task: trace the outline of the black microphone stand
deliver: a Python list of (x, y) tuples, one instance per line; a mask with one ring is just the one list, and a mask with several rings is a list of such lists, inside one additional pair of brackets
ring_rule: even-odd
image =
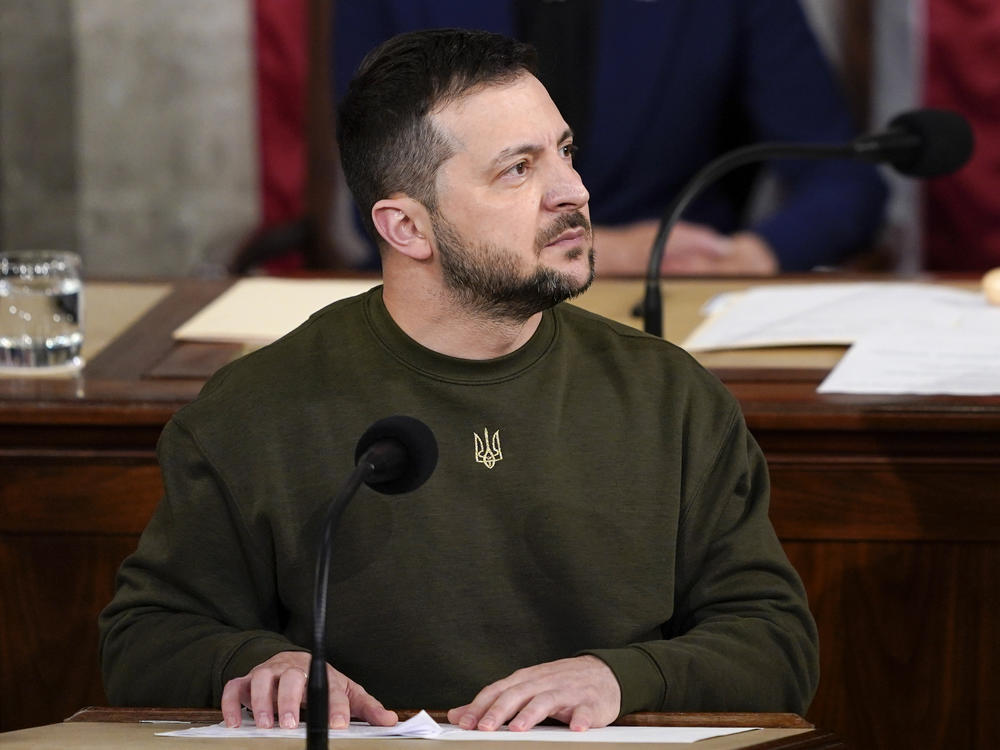
[(651, 249), (642, 309), (645, 332), (662, 337), (662, 303), (660, 285), (660, 267), (669, 234), (690, 202), (703, 187), (731, 170), (752, 162), (783, 158), (818, 159), (855, 159), (872, 162), (887, 162), (904, 175), (919, 177), (933, 177), (952, 173), (967, 162), (974, 150), (974, 135), (966, 119), (958, 113), (947, 110), (923, 109), (900, 114), (891, 120), (886, 131), (862, 136), (849, 143), (839, 144), (785, 143), (772, 142), (748, 145), (719, 156), (699, 171), (684, 187), (664, 213)]
[(340, 491), (329, 506), (325, 520), (315, 574), (313, 647), (308, 678), (307, 699), (307, 750), (325, 750), (328, 746), (329, 705), (328, 700), (328, 683), (325, 654), (325, 638), (329, 566), (332, 547), (332, 535), (345, 508), (363, 483), (370, 479), (376, 470), (367, 453), (357, 464)]
[(432, 432), (424, 423), (411, 417), (397, 415), (374, 422), (360, 438), (355, 451), (355, 466), (345, 483), (328, 507), (318, 554), (315, 573), (313, 646), (307, 683), (307, 750), (320, 750), (328, 747), (329, 705), (325, 642), (329, 569), (333, 537), (343, 511), (364, 482), (381, 494), (394, 495), (410, 492), (423, 484), (434, 471), (438, 457), (437, 444)]
[(642, 309), (645, 332), (662, 337), (663, 308), (660, 284), (660, 267), (670, 232), (690, 203), (703, 188), (728, 172), (746, 164), (780, 158), (831, 159), (858, 156), (856, 148), (853, 144), (814, 144), (760, 143), (746, 146), (721, 155), (701, 169), (686, 185), (664, 212), (651, 249)]

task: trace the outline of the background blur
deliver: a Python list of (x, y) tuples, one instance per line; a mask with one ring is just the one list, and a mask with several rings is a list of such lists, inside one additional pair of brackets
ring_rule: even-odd
[[(261, 231), (278, 232), (278, 245), (307, 247), (290, 265), (347, 266), (351, 261), (351, 242), (344, 230), (345, 198), (333, 168), (328, 95), (329, 25), (336, 17), (331, 0), (0, 0), (0, 249), (59, 248), (80, 252), (90, 277), (218, 275), (231, 271), (241, 252), (260, 250)], [(801, 0), (826, 52), (837, 65), (859, 122), (869, 129), (882, 126), (891, 115), (926, 101), (928, 20), (950, 14), (968, 21), (974, 12), (993, 18), (982, 30), (1000, 29), (1000, 15), (986, 4), (943, 0)], [(913, 182), (892, 178), (893, 196), (883, 240), (895, 268), (910, 272), (922, 267), (922, 189)], [(998, 107), (1000, 89), (994, 83), (982, 95)], [(1000, 178), (997, 161), (984, 167), (996, 185)], [(980, 211), (1000, 215), (994, 196), (992, 207), (979, 204)], [(283, 271), (282, 262), (268, 261), (264, 268)], [(1000, 51), (987, 38), (982, 53)], [(979, 142), (985, 132), (974, 122)], [(962, 195), (960, 184), (948, 194)]]
[(40, 247), (80, 251), (89, 276), (187, 275), (227, 253), (259, 220), (256, 106), (252, 74), (254, 63), (250, 2), (239, 0), (0, 0), (0, 246), (6, 249)]

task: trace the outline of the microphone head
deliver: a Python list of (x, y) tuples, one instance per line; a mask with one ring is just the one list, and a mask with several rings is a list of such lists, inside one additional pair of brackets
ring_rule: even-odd
[(436, 439), (428, 426), (419, 420), (407, 416), (397, 415), (382, 419), (372, 424), (360, 438), (356, 448), (355, 463), (368, 459), (376, 469), (366, 482), (372, 489), (385, 494), (400, 494), (414, 490), (423, 484), (435, 470), (438, 454)]
[(936, 109), (921, 109), (900, 114), (891, 120), (888, 126), (889, 130), (917, 136), (920, 142), (918, 147), (898, 151), (888, 156), (888, 160), (896, 169), (904, 174), (919, 177), (931, 177), (949, 174), (964, 166), (971, 157), (974, 147), (973, 131), (965, 117), (955, 111)]

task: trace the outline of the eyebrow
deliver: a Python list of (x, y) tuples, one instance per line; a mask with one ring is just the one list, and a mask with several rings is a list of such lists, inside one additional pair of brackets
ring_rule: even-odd
[[(533, 156), (539, 154), (544, 150), (544, 145), (528, 143), (506, 148), (500, 151), (498, 155), (491, 161), (490, 166), (495, 169), (503, 166), (507, 161), (516, 156), (524, 154)], [(565, 131), (561, 134), (557, 142), (560, 144), (573, 137), (573, 132), (571, 128), (567, 127)]]

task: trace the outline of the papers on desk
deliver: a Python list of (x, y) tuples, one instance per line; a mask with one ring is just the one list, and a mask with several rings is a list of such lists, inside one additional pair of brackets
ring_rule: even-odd
[[(425, 710), (393, 727), (376, 727), (353, 721), (347, 730), (329, 730), (329, 739), (410, 738), (422, 738), (438, 740), (489, 741), (527, 741), (641, 743), (691, 743), (706, 739), (749, 731), (755, 727), (724, 728), (720, 727), (634, 727), (616, 726), (577, 732), (562, 726), (542, 726), (523, 732), (511, 732), (504, 729), (492, 732), (459, 729), (451, 724), (439, 725)], [(306, 727), (302, 725), (295, 729), (257, 729), (245, 712), (242, 727), (231, 729), (224, 724), (158, 733), (158, 736), (236, 739), (265, 738), (283, 738), (306, 739)]]
[(863, 335), (897, 322), (919, 327), (937, 322), (943, 317), (949, 321), (967, 310), (985, 308), (986, 304), (981, 294), (937, 285), (909, 283), (810, 283), (754, 287), (743, 292), (731, 294), (713, 302), (710, 317), (691, 334), (681, 346), (692, 352), (723, 349), (808, 345), (850, 345)]
[(931, 284), (862, 282), (758, 287), (714, 301), (708, 318), (682, 345), (691, 352), (721, 349), (807, 345), (851, 345), (850, 349), (818, 389), (822, 393), (927, 394), (985, 395), (1000, 394), (1000, 309), (988, 305), (981, 293)]
[[(379, 727), (360, 722), (351, 722), (349, 728), (344, 730), (329, 730), (329, 738), (352, 738), (357, 739), (395, 737), (421, 738), (426, 737), (436, 737), (442, 733), (442, 727), (423, 710), (411, 718), (392, 727)], [(236, 739), (263, 738), (293, 738), (306, 739), (306, 726), (302, 724), (294, 729), (285, 729), (278, 727), (270, 729), (258, 729), (246, 710), (244, 710), (242, 724), (240, 728), (230, 728), (223, 722), (215, 725), (157, 733), (158, 736)]]
[(819, 393), (918, 394), (988, 395), (1000, 393), (1000, 308), (994, 308), (963, 317), (950, 325), (931, 325), (919, 330), (911, 326), (890, 326), (863, 336), (853, 345), (818, 388)]
[(270, 343), (290, 331), (309, 318), (311, 314), (335, 301), (360, 294), (381, 283), (380, 279), (293, 279), (254, 277), (240, 280), (172, 333), (177, 340), (210, 342), (243, 343), (260, 346)]

